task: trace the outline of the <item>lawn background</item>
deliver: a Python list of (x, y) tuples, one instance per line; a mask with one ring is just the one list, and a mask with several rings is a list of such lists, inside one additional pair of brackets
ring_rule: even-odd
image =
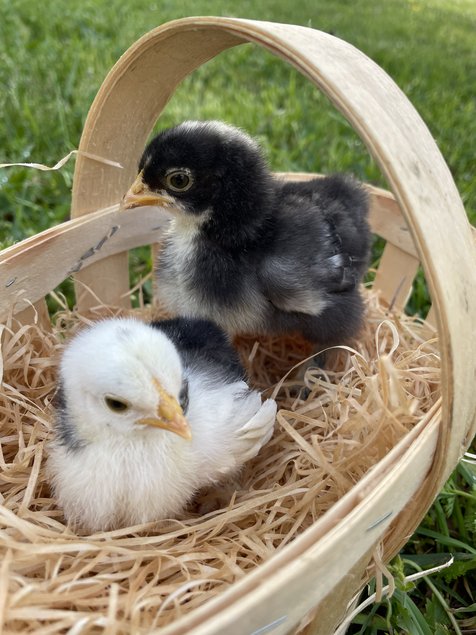
[[(476, 0), (260, 0), (209, 1), (69, 0), (0, 0), (0, 162), (34, 161), (52, 164), (78, 145), (82, 127), (90, 105), (105, 75), (121, 54), (143, 33), (169, 20), (190, 15), (223, 15), (301, 24), (327, 31), (352, 43), (382, 66), (405, 92), (428, 125), (450, 167), (471, 221), (476, 224), (476, 190), (474, 145), (476, 137)], [(161, 127), (189, 118), (218, 118), (243, 127), (260, 140), (275, 171), (350, 171), (363, 180), (385, 186), (385, 182), (363, 144), (345, 120), (311, 84), (280, 60), (248, 44), (220, 55), (184, 81), (160, 118)], [(461, 463), (420, 528), (393, 565), (400, 586), (394, 600), (371, 609), (357, 618), (350, 631), (356, 633), (449, 633), (476, 633), (476, 472), (471, 465)], [(59, 172), (48, 173), (14, 168), (0, 170), (0, 249), (68, 218), (73, 167), (72, 161)], [(404, 584), (402, 575), (440, 563), (449, 551), (456, 554), (455, 564), (445, 572), (415, 586)], [(412, 298), (412, 311), (425, 312), (427, 299), (422, 277)], [(131, 259), (131, 274), (138, 277), (150, 264), (138, 250)]]

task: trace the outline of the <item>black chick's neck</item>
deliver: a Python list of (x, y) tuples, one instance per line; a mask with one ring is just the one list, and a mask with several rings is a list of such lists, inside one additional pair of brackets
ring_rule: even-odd
[(212, 202), (210, 218), (202, 225), (202, 235), (210, 242), (224, 249), (231, 254), (247, 251), (257, 248), (270, 234), (274, 225), (274, 209), (276, 198), (276, 191), (272, 175), (264, 169), (258, 175), (255, 171), (251, 179), (240, 179), (238, 174), (231, 176), (222, 182)]

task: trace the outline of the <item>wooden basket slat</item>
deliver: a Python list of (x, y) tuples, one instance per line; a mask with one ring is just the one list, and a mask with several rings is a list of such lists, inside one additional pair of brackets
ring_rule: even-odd
[[(104, 258), (148, 243), (152, 240), (158, 240), (169, 217), (155, 208), (140, 208), (140, 223), (137, 210), (118, 211), (117, 205), (56, 226), (3, 251), (0, 255), (0, 286), (6, 290), (0, 297), (0, 319), (5, 319), (14, 306), (17, 313), (30, 305), (21, 299), (26, 298), (30, 303), (35, 303), (42, 298), (75, 271)], [(93, 278), (90, 282), (95, 294), (99, 285)], [(96, 305), (98, 301), (93, 295), (90, 301)]]
[[(87, 288), (91, 287), (95, 292), (87, 300), (87, 306), (98, 304), (98, 295), (103, 301), (105, 295), (94, 276), (98, 271), (89, 264), (98, 263), (111, 255), (124, 254), (127, 263), (126, 251), (159, 240), (168, 217), (155, 208), (147, 207), (133, 210), (119, 211), (117, 204), (58, 225), (8, 248), (0, 252), (0, 288), (5, 289), (0, 298), (0, 320), (5, 319), (15, 302), (14, 314), (29, 305), (21, 300), (21, 296), (34, 304), (56, 287), (80, 266), (90, 277), (83, 276), (77, 287), (78, 293), (88, 294)], [(372, 212), (370, 219), (372, 230), (380, 236), (399, 246), (407, 242), (408, 233), (397, 204), (391, 194), (369, 185)], [(114, 288), (117, 294), (113, 302), (104, 302), (110, 306), (121, 306), (120, 293)], [(283, 178), (294, 179), (294, 173), (287, 173)], [(411, 254), (409, 245), (404, 253)], [(304, 175), (297, 174), (297, 180)]]
[(425, 318), (425, 321), (432, 327), (436, 330), (437, 328), (437, 320), (436, 311), (433, 306), (431, 306), (428, 313)]
[(84, 309), (100, 305), (120, 307), (126, 309), (131, 308), (128, 258), (126, 253), (120, 253), (97, 260), (97, 266), (92, 265), (79, 272), (75, 277), (75, 293), (77, 305)]
[(18, 324), (25, 325), (36, 324), (45, 332), (51, 331), (52, 329), (48, 308), (45, 298), (41, 298), (31, 305), (19, 312), (15, 314), (15, 320)]
[(377, 187), (372, 187), (372, 195), (369, 219), (373, 232), (411, 256), (420, 260), (419, 254), (414, 242), (407, 223), (398, 203), (392, 193)]
[[(366, 580), (366, 571), (373, 554), (373, 549), (368, 552), (352, 567), (347, 571), (340, 582), (329, 592), (329, 604), (326, 596), (317, 609), (313, 611), (310, 621), (301, 630), (298, 626), (298, 631), (299, 635), (327, 635), (334, 633), (340, 622), (342, 617), (342, 607), (347, 607), (352, 600), (363, 586)], [(334, 607), (332, 611), (327, 610), (329, 606)], [(339, 602), (332, 601), (334, 598), (338, 598)]]
[(373, 285), (373, 289), (380, 291), (380, 296), (383, 300), (392, 310), (401, 311), (403, 310), (407, 302), (412, 289), (413, 281), (419, 267), (419, 260), (391, 243), (387, 243), (382, 254)]

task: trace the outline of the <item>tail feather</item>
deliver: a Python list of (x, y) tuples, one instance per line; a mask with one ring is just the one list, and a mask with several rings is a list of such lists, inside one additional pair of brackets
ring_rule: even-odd
[(262, 404), (260, 408), (251, 419), (244, 424), (236, 433), (236, 444), (234, 453), (240, 463), (244, 463), (257, 455), (262, 446), (268, 442), (273, 434), (277, 408), (276, 401), (269, 399)]

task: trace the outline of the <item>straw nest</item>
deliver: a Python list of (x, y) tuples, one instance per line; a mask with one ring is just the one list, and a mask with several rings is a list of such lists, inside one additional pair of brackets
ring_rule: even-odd
[[(1, 431), (0, 462), (0, 620), (5, 632), (42, 633), (149, 633), (212, 598), (281, 549), (320, 517), (404, 436), (440, 398), (440, 368), (437, 344), (427, 326), (413, 318), (387, 314), (373, 292), (367, 292), (368, 320), (360, 341), (334, 352), (325, 372), (308, 371), (301, 383), (308, 389), (296, 394), (296, 378), (285, 374), (311, 352), (301, 340), (241, 338), (236, 342), (254, 385), (277, 397), (279, 409), (274, 437), (255, 460), (246, 465), (222, 507), (214, 510), (213, 491), (199, 498), (183, 518), (88, 536), (76, 535), (64, 525), (62, 514), (51, 497), (45, 477), (44, 463), (52, 430), (52, 398), (55, 388), (57, 364), (65, 339), (90, 318), (65, 311), (59, 313), (51, 333), (35, 325), (12, 328), (12, 323), (2, 328), (0, 374), (3, 383), (0, 398)], [(142, 316), (151, 318), (152, 310), (143, 309)]]

